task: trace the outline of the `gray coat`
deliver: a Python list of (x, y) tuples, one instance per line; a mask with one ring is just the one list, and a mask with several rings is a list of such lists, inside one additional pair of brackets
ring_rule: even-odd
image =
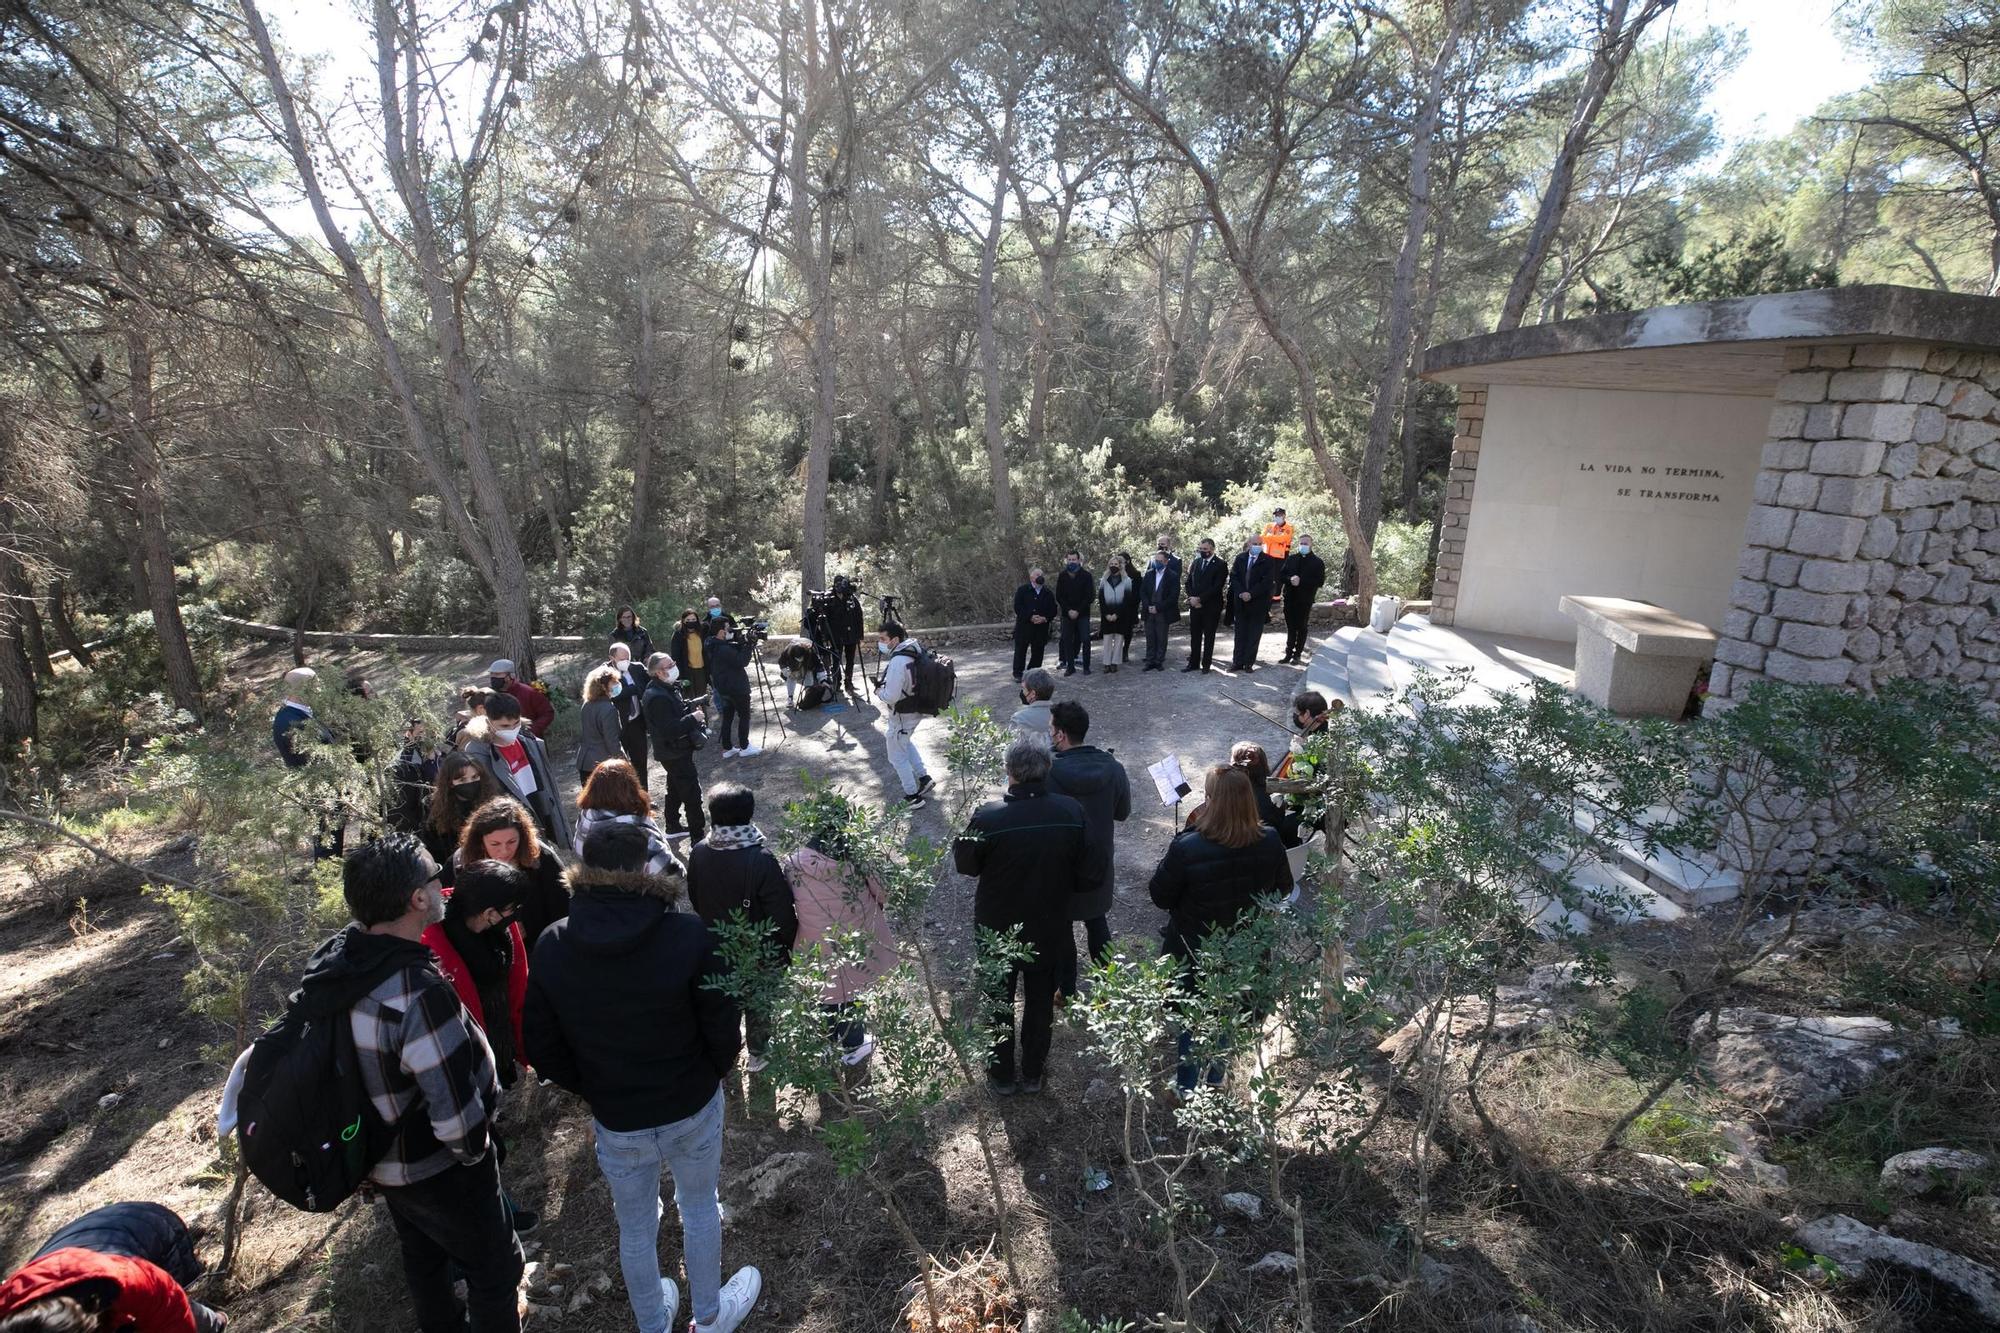
[(545, 840), (554, 842), (558, 848), (571, 845), (571, 832), (564, 808), (564, 802), (554, 779), (543, 742), (524, 727), (519, 738), (526, 747), (537, 789), (532, 796), (524, 796), (507, 763), (488, 736), (480, 735), (466, 744), (463, 751), (491, 776), (502, 792), (521, 802), (534, 817)]
[(1080, 804), (1085, 814), (1085, 862), (1070, 902), (1072, 920), (1085, 921), (1108, 914), (1114, 902), (1114, 823), (1126, 820), (1131, 812), (1131, 793), (1128, 773), (1111, 753), (1087, 744), (1072, 747), (1055, 755), (1047, 783), (1049, 792), (1069, 796)]
[(587, 778), (596, 765), (608, 759), (624, 757), (620, 735), (622, 721), (618, 702), (610, 699), (600, 699), (585, 704), (581, 712), (579, 746), (577, 762), (580, 779)]

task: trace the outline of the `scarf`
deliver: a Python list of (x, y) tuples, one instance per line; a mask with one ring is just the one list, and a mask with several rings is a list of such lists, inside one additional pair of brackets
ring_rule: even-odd
[(764, 836), (754, 824), (727, 826), (718, 825), (710, 828), (706, 836), (707, 844), (718, 850), (736, 850), (762, 846)]
[(1131, 580), (1120, 576), (1115, 578), (1107, 574), (1101, 585), (1101, 594), (1103, 602), (1109, 606), (1122, 605), (1132, 586)]
[(504, 1086), (511, 1083), (516, 1058), (508, 981), (513, 959), (509, 924), (504, 922), (484, 932), (471, 931), (462, 917), (448, 912), (442, 924), (444, 933), (465, 964), (481, 1003), (485, 1033)]

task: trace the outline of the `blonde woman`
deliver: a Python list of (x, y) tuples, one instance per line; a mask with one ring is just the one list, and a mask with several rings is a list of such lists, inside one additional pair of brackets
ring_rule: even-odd
[(589, 672), (584, 680), (578, 758), (579, 781), (586, 781), (598, 764), (608, 759), (623, 757), (621, 712), (616, 701), (623, 688), (619, 672), (609, 665), (600, 665)]

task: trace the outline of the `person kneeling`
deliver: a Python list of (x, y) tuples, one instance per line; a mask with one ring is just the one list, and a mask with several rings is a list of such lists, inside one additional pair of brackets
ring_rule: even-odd
[(0, 1285), (0, 1329), (7, 1333), (96, 1333), (100, 1330), (137, 1330), (141, 1333), (219, 1333), (228, 1326), (228, 1317), (188, 1297), (184, 1288), (203, 1272), (185, 1222), (167, 1207), (151, 1202), (120, 1202), (88, 1212), (57, 1231), (25, 1265)]

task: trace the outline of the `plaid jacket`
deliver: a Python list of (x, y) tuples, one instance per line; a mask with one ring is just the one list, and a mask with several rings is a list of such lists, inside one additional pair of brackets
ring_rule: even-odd
[(370, 1181), (383, 1186), (407, 1185), (438, 1175), (456, 1163), (478, 1162), (487, 1150), (489, 1120), (499, 1092), (493, 1057), (482, 1031), (467, 1015), (452, 986), (433, 966), (406, 966), (377, 985), (353, 1007), (350, 1018), (365, 1088), (383, 1118), (403, 1127), (390, 1151), (370, 1172)]

